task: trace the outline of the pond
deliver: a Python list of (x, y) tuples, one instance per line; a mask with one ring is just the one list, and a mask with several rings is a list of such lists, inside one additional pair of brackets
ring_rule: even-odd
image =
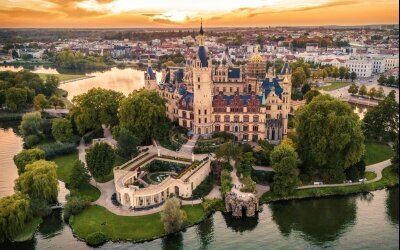
[[(379, 190), (367, 195), (358, 195), (283, 202), (263, 206), (263, 211), (254, 219), (233, 219), (228, 215), (218, 212), (199, 224), (176, 234), (152, 241), (142, 243), (118, 242), (109, 242), (98, 249), (319, 249), (323, 248), (346, 249), (399, 249), (399, 187), (387, 190)], [(61, 212), (57, 211), (45, 219), (34, 239), (28, 242), (0, 245), (0, 249), (90, 249), (85, 243), (74, 238), (70, 228), (61, 219)]]

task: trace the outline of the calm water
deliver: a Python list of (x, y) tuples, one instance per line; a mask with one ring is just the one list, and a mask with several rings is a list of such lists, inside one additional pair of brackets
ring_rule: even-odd
[[(254, 249), (318, 249), (322, 248), (343, 249), (399, 249), (399, 187), (388, 190), (380, 190), (368, 195), (361, 195), (313, 200), (293, 201), (263, 206), (263, 210), (256, 219), (235, 220), (221, 213), (216, 213), (202, 223), (175, 235), (152, 241), (138, 244), (126, 242), (109, 242), (98, 249)], [(60, 212), (55, 212), (41, 225), (35, 239), (25, 243), (0, 246), (1, 249), (90, 249), (84, 242), (81, 242), (74, 238), (69, 227), (62, 222)]]
[[(127, 68), (121, 69), (114, 67), (109, 70), (101, 72), (100, 71), (86, 74), (88, 76), (94, 76), (94, 77), (66, 83), (61, 85), (60, 87), (68, 92), (68, 99), (72, 100), (73, 97), (86, 92), (92, 88), (97, 87), (105, 88), (106, 89), (110, 89), (121, 92), (126, 95), (130, 93), (134, 90), (138, 89), (144, 86), (144, 75), (143, 71), (131, 68)], [(59, 73), (56, 69), (40, 66), (31, 69), (31, 71), (37, 73), (42, 73), (55, 74)], [(8, 70), (17, 71), (22, 70), (24, 67), (4, 66), (0, 66), (0, 71)], [(161, 73), (156, 73), (157, 79), (160, 80), (161, 78)]]

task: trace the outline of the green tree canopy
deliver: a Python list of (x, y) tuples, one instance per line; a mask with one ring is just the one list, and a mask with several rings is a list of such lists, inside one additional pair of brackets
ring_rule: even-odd
[(143, 89), (135, 91), (121, 101), (119, 112), (120, 126), (130, 130), (135, 135), (141, 137), (142, 141), (146, 141), (148, 142), (158, 134), (166, 132), (164, 126), (167, 120), (165, 113), (165, 100), (160, 97), (156, 92)]
[(351, 71), (350, 78), (352, 82), (357, 78), (357, 73), (353, 71), (352, 73)]
[(42, 94), (37, 94), (39, 95), (35, 96), (34, 101), (34, 106), (35, 110), (40, 111), (44, 109), (45, 108), (46, 108), (48, 102), (47, 101), (46, 96)]
[(242, 151), (240, 146), (236, 144), (232, 143), (226, 143), (222, 145), (215, 151), (216, 157), (218, 159), (222, 159), (227, 162), (229, 163), (232, 160), (236, 160), (240, 159), (241, 155), (242, 155)]
[(309, 91), (304, 95), (304, 99), (305, 99), (307, 104), (311, 102), (313, 99), (315, 97), (321, 94), (318, 90), (314, 89), (313, 89)]
[(115, 153), (113, 148), (108, 144), (103, 142), (96, 143), (86, 150), (86, 158), (87, 166), (93, 177), (104, 179), (105, 175), (109, 174), (115, 161)]
[(7, 89), (5, 93), (5, 102), (8, 109), (12, 112), (20, 111), (21, 110), (26, 107), (26, 106), (28, 102), (28, 94), (27, 89), (23, 88), (19, 88), (13, 87), (8, 89)]
[(184, 213), (180, 208), (180, 201), (176, 198), (169, 198), (165, 203), (163, 207), (163, 210), (161, 214), (161, 219), (164, 225), (164, 228), (167, 233), (171, 233), (176, 232), (180, 230), (183, 224), (185, 217), (186, 217)]
[(292, 87), (294, 88), (298, 88), (303, 85), (307, 82), (307, 78), (306, 73), (305, 73), (303, 68), (302, 67), (298, 67), (292, 74), (292, 78), (291, 79), (292, 83)]
[(29, 214), (29, 209), (30, 205), (28, 197), (17, 191), (15, 194), (1, 198), (0, 201), (0, 243), (7, 241), (12, 241), (18, 234), (23, 228)]
[(354, 83), (349, 87), (348, 92), (349, 93), (352, 95), (354, 95), (358, 93), (359, 87), (355, 84)]
[(57, 166), (54, 162), (42, 160), (39, 160), (25, 166), (25, 172), (18, 177), (15, 182), (15, 190), (27, 194), (30, 198), (35, 199), (43, 199), (50, 203), (57, 201), (58, 189), (58, 183), (57, 176), (56, 172)]
[(128, 158), (133, 156), (138, 152), (137, 148), (140, 142), (140, 140), (136, 137), (135, 137), (133, 133), (127, 129), (123, 128), (120, 128), (118, 132), (118, 136), (116, 138), (118, 144), (117, 151), (116, 149), (117, 154), (124, 158)]
[(74, 106), (71, 111), (72, 116), (78, 129), (79, 133), (83, 134), (87, 131), (91, 129), (101, 128), (103, 124), (108, 126), (109, 125), (113, 126), (118, 124), (118, 116), (117, 118), (119, 103), (122, 98), (123, 98), (123, 94), (112, 90), (108, 90), (100, 88), (94, 88), (83, 94), (74, 97), (72, 101)]
[(374, 107), (369, 109), (365, 116), (363, 120), (363, 127), (364, 133), (367, 138), (379, 140), (386, 139), (393, 140), (398, 133), (399, 129), (399, 108), (398, 104), (395, 99), (395, 93), (392, 91), (384, 100), (380, 101), (378, 105)]
[(42, 135), (43, 131), (42, 124), (43, 126), (43, 120), (40, 112), (33, 112), (31, 113), (27, 113), (23, 115), (21, 123), (19, 127), (19, 131), (21, 135), (25, 138), (31, 135), (35, 135), (40, 137)]
[(34, 149), (25, 149), (23, 150), (13, 157), (14, 162), (18, 169), (18, 173), (21, 174), (26, 171), (25, 170), (25, 166), (34, 162), (45, 158), (45, 153), (42, 149), (36, 148), (32, 148)]
[(65, 143), (66, 142), (71, 142), (73, 139), (73, 133), (71, 121), (65, 118), (57, 118), (52, 120), (52, 134), (53, 136), (57, 141)]
[(74, 166), (73, 166), (69, 182), (68, 184), (70, 188), (78, 188), (84, 185), (89, 183), (90, 179), (91, 178), (89, 173), (83, 162), (80, 161), (80, 160), (76, 160), (78, 161), (75, 161)]
[(362, 96), (367, 95), (367, 89), (365, 85), (362, 85), (359, 89), (359, 90), (358, 94)]
[(344, 176), (344, 170), (351, 165), (359, 162), (365, 151), (364, 138), (361, 127), (361, 122), (350, 106), (350, 105), (328, 95), (319, 95), (312, 100), (309, 104), (304, 106), (297, 111), (295, 119), (296, 137), (296, 143), (298, 152), (306, 170), (319, 170), (323, 175), (329, 171), (334, 171), (337, 175), (336, 181), (341, 181)]

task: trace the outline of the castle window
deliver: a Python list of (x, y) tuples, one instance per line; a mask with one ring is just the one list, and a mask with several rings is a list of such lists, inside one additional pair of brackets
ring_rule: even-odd
[(258, 132), (258, 126), (253, 126), (253, 131)]
[(231, 86), (230, 88), (230, 92), (233, 92), (233, 88)]
[(216, 117), (215, 115), (215, 120), (216, 122), (220, 122), (220, 116), (218, 114)]
[(200, 77), (198, 77), (198, 82), (200, 82)]
[(244, 123), (245, 122), (249, 122), (249, 116), (245, 115), (243, 118)]
[(249, 131), (249, 127), (246, 125), (244, 126), (243, 127), (243, 131)]
[(183, 120), (183, 127), (187, 127), (187, 121), (185, 120)]
[(197, 87), (198, 85), (198, 89), (200, 89), (200, 85), (198, 83)]
[(207, 118), (204, 118), (204, 122), (207, 123)]
[(278, 110), (282, 110), (282, 106), (280, 105), (278, 105)]
[(216, 125), (215, 127), (215, 131), (218, 132), (220, 131), (220, 125)]
[(186, 118), (186, 112), (184, 110), (182, 113), (182, 117), (185, 118)]
[(199, 118), (198, 121), (199, 124), (201, 124), (201, 118)]
[(253, 122), (259, 122), (259, 117), (258, 116), (254, 116), (253, 118)]
[(224, 131), (229, 131), (230, 129), (229, 125), (225, 125), (224, 127)]
[(230, 116), (229, 115), (225, 115), (224, 118), (224, 122), (230, 122)]
[(234, 122), (239, 122), (239, 116), (234, 116)]
[(201, 110), (199, 108), (198, 113), (200, 116), (201, 114)]
[(223, 87), (223, 92), (226, 92), (226, 87)]
[(204, 112), (205, 115), (207, 115), (207, 109), (205, 109)]
[(269, 106), (266, 106), (266, 110), (271, 110), (271, 106), (267, 105)]
[(192, 113), (190, 113), (190, 119), (193, 120), (194, 118), (194, 114)]

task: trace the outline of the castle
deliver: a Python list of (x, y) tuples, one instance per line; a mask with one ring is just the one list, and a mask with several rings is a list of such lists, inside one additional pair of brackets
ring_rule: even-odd
[(291, 102), (291, 77), (289, 64), (285, 62), (279, 75), (271, 69), (267, 72), (266, 62), (256, 50), (246, 65), (242, 66), (229, 66), (223, 63), (213, 66), (205, 45), (205, 35), (201, 25), (199, 34), (196, 38), (198, 45), (198, 50), (196, 55), (187, 59), (185, 67), (169, 67), (164, 70), (161, 83), (157, 83), (156, 76), (150, 64), (145, 73), (145, 88), (152, 90), (156, 90), (160, 96), (166, 99), (166, 113), (171, 120), (178, 121), (180, 126), (187, 128), (195, 134), (204, 135), (220, 131), (224, 131), (234, 134), (237, 140), (250, 141), (256, 141), (260, 139), (265, 139), (275, 144), (287, 136), (288, 128), (288, 118)]

